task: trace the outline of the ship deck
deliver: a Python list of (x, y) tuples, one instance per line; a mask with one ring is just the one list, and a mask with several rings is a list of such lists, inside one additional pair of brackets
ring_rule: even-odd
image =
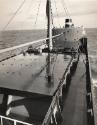
[(64, 106), (62, 114), (63, 118), (63, 122), (62, 125), (87, 125), (87, 114), (86, 99), (86, 80), (85, 69), (85, 65), (82, 60), (82, 58), (80, 55), (80, 59), (78, 64), (77, 67), (76, 71), (74, 75), (71, 80), (71, 84), (70, 85), (67, 93), (65, 93), (66, 95), (64, 97)]
[(29, 96), (28, 95), (33, 96), (33, 93), (38, 93), (40, 94), (52, 96), (57, 88), (59, 84), (60, 80), (62, 77), (71, 58), (71, 56), (68, 56), (60, 54), (51, 54), (51, 62), (50, 67), (52, 78), (51, 82), (48, 82), (47, 77), (48, 70), (49, 66), (48, 61), (48, 54), (45, 53), (41, 55), (37, 55), (31, 54), (32, 55), (26, 54), (24, 57), (23, 54), (17, 56), (6, 60), (1, 62), (0, 63), (0, 92), (3, 93), (7, 93), (13, 95), (13, 94), (21, 96), (22, 95), (20, 94)]

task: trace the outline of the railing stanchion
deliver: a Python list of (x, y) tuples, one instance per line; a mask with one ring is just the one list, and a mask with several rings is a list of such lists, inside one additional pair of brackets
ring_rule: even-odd
[(17, 123), (15, 119), (14, 121), (14, 125), (17, 125)]
[(3, 125), (3, 118), (1, 116), (1, 125)]

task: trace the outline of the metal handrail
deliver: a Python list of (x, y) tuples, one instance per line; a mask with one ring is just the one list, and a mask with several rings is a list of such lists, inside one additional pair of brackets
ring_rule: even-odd
[(35, 124), (31, 124), (24, 122), (14, 119), (10, 118), (0, 115), (1, 120), (0, 125), (3, 125), (3, 119), (11, 121), (15, 124), (13, 125), (17, 125), (17, 123), (19, 123), (25, 125), (33, 125)]
[[(32, 46), (34, 48), (41, 47), (42, 45), (46, 45), (46, 41), (50, 39), (48, 38), (43, 38), (45, 39), (41, 39), (39, 40), (33, 41), (26, 43), (15, 46), (9, 48), (3, 49), (0, 50), (0, 62), (1, 62), (7, 59), (11, 58), (20, 54), (27, 51), (29, 46)], [(64, 33), (61, 33), (53, 36), (52, 35), (52, 39), (59, 37)]]
[[(53, 111), (57, 103), (56, 99), (57, 100), (59, 98), (60, 94), (60, 89), (62, 88), (63, 84), (63, 80), (61, 80), (61, 82), (59, 84), (58, 88), (55, 93), (53, 97), (52, 102), (48, 110), (48, 112), (47, 112), (43, 122), (42, 125), (48, 125), (50, 121), (50, 119), (53, 113)], [(73, 60), (73, 59), (72, 57), (67, 67), (63, 76), (65, 79), (65, 76), (68, 71), (71, 64)]]
[(58, 95), (58, 91), (55, 96), (54, 96), (51, 104), (48, 110), (48, 112), (47, 112), (43, 122), (42, 125), (48, 125), (50, 121), (52, 115), (55, 107), (57, 103), (57, 100), (56, 102)]
[[(42, 42), (44, 43), (42, 44), (45, 44), (48, 39), (49, 41), (49, 38), (43, 38), (45, 39), (35, 40), (37, 41), (32, 41), (28, 43), (23, 44), (16, 46), (4, 49), (0, 50), (0, 54), (4, 53), (5, 52), (11, 51), (17, 49), (31, 45), (36, 44)], [(53, 39), (62, 35), (64, 34), (62, 33), (60, 33), (60, 34), (52, 36), (52, 40)], [(43, 41), (44, 41), (45, 42), (43, 42)], [(40, 46), (41, 46), (41, 45), (40, 44)]]

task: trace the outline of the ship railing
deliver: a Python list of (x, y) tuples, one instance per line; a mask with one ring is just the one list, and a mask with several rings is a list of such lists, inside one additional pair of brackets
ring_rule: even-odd
[(55, 90), (55, 94), (54, 94), (52, 102), (46, 115), (42, 124), (43, 125), (49, 125), (53, 114), (54, 114), (54, 109), (57, 104), (58, 107), (60, 111), (59, 101), (60, 97), (60, 96), (62, 92), (62, 88), (64, 83), (63, 82), (66, 77), (66, 73), (67, 74), (72, 63), (74, 58), (72, 57), (64, 73), (62, 78), (56, 91)]
[[(0, 50), (0, 62), (5, 60), (14, 56), (16, 56), (28, 50), (28, 47), (31, 46), (34, 48), (37, 48), (43, 45), (46, 45), (47, 42), (45, 41), (49, 40), (49, 38), (45, 38), (43, 39), (42, 39), (34, 41), (29, 42), (15, 46), (9, 48), (3, 49)], [(64, 34), (62, 33), (59, 34), (54, 36), (52, 36), (52, 39), (59, 37)]]
[(49, 124), (51, 120), (51, 118), (54, 112), (55, 106), (59, 103), (57, 102), (59, 97), (59, 93), (57, 92), (55, 96), (53, 98), (52, 102), (46, 115), (42, 124), (43, 125), (49, 125)]
[(8, 119), (8, 121), (13, 123), (13, 125), (19, 125), (17, 124), (28, 125), (34, 125), (32, 124), (31, 124), (24, 122), (14, 119), (0, 115), (0, 125), (5, 125), (4, 122), (5, 119), (7, 121)]
[(86, 61), (86, 88), (87, 92), (86, 90), (87, 94), (86, 92), (87, 102), (87, 106), (88, 120), (88, 124), (90, 125), (92, 125), (90, 124), (95, 125), (96, 114), (95, 113), (95, 106), (94, 101), (95, 103), (93, 93), (93, 84), (91, 70), (90, 61), (88, 56), (87, 54)]

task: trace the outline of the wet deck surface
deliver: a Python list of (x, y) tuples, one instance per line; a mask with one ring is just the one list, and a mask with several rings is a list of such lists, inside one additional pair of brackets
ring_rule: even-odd
[(21, 55), (11, 58), (0, 63), (0, 90), (5, 88), (13, 90), (17, 90), (26, 92), (35, 93), (43, 94), (48, 95), (53, 95), (56, 89), (59, 84), (60, 80), (62, 77), (71, 58), (72, 57), (64, 55), (58, 54), (60, 55), (52, 54), (51, 55), (51, 62), (50, 66), (52, 78), (52, 81), (50, 82), (49, 83), (47, 79), (48, 67), (48, 54), (37, 55), (33, 55), (33, 54), (31, 55), (27, 55), (25, 56)]
[(63, 117), (63, 121), (62, 125), (87, 125), (87, 118), (86, 111), (87, 113), (86, 108), (87, 110), (86, 105), (86, 83), (85, 70), (85, 66), (81, 59), (81, 58), (80, 56), (80, 60), (79, 62), (75, 73), (71, 81), (71, 83), (65, 99), (64, 98), (65, 103), (64, 101), (64, 106), (62, 115)]

